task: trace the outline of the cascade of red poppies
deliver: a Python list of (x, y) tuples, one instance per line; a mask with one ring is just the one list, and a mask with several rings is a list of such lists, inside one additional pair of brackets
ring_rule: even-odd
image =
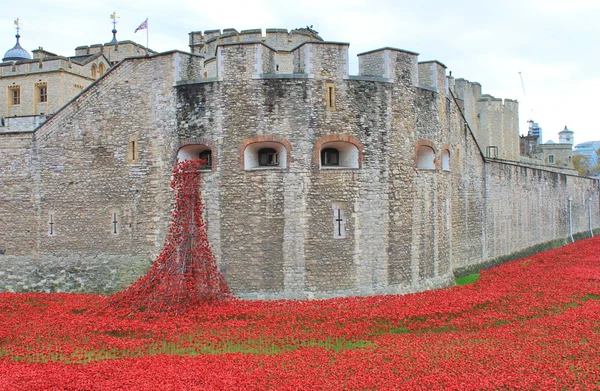
[(198, 159), (179, 162), (173, 170), (173, 179), (170, 187), (176, 190), (170, 230), (161, 252), (147, 273), (125, 290), (110, 297), (110, 307), (128, 309), (135, 311), (180, 312), (199, 304), (223, 300), (233, 297), (222, 275), (218, 269), (208, 240), (206, 228), (202, 215), (204, 205), (199, 192), (200, 169), (206, 161)]

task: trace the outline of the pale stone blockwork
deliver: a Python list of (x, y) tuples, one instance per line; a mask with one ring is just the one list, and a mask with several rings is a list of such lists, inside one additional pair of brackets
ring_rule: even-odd
[[(572, 223), (575, 235), (588, 236), (589, 228), (600, 229), (599, 181), (485, 158), (475, 130), (499, 129), (509, 154), (513, 101), (480, 103), (480, 85), (447, 77), (444, 65), (436, 61), (418, 64), (416, 53), (387, 48), (361, 54), (361, 76), (348, 75), (347, 44), (324, 42), (311, 32), (268, 31), (266, 40), (255, 30), (238, 33), (233, 30), (190, 34), (192, 54), (172, 52), (124, 60), (32, 133), (0, 134), (0, 185), (3, 189), (0, 216), (11, 228), (0, 231), (0, 289), (15, 291), (80, 291), (113, 292), (143, 274), (159, 251), (168, 231), (172, 194), (168, 183), (180, 149), (188, 145), (204, 145), (212, 154), (213, 166), (203, 172), (201, 188), (206, 205), (208, 233), (219, 268), (236, 296), (248, 298), (307, 298), (409, 292), (453, 284), (455, 271), (494, 262), (535, 246), (569, 237), (568, 198), (572, 197)], [(286, 158), (260, 165), (259, 146), (277, 147)], [(419, 145), (434, 150), (433, 168), (417, 168)], [(339, 151), (339, 165), (323, 166), (321, 151), (326, 145)], [(481, 123), (481, 111), (487, 110), (491, 125)], [(328, 104), (331, 91), (335, 94), (335, 108)], [(345, 151), (352, 151), (352, 164), (346, 162)], [(131, 153), (131, 141), (136, 143), (137, 157)]]

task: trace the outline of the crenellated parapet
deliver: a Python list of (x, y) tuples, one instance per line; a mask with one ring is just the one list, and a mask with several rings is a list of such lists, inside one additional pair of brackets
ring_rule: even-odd
[(393, 80), (398, 80), (408, 85), (414, 86), (418, 86), (418, 53), (389, 47), (374, 50), (358, 54), (359, 64), (359, 76), (366, 77), (375, 77)]
[(442, 93), (446, 96), (448, 92), (448, 80), (446, 76), (446, 71), (447, 67), (439, 61), (434, 60), (432, 61), (419, 62), (418, 65), (419, 87), (429, 89), (437, 92)]
[(204, 78), (222, 80), (237, 80), (280, 77), (322, 78), (331, 79), (343, 79), (348, 77), (348, 43), (343, 43), (319, 41), (302, 43), (291, 51), (279, 51), (265, 42), (246, 42), (222, 43), (217, 46), (216, 56), (205, 60), (204, 65)]
[(100, 53), (104, 54), (109, 61), (113, 65), (127, 57), (135, 57), (156, 54), (158, 53), (135, 42), (128, 40), (124, 41), (119, 41), (114, 43), (98, 44), (80, 46), (75, 49), (76, 56), (83, 56)]
[(496, 98), (488, 94), (482, 94), (482, 89), (480, 83), (474, 83), (464, 79), (455, 79), (453, 93), (463, 102), (463, 113), (483, 152), (487, 157), (516, 161), (520, 161), (518, 105), (517, 100)]
[(238, 43), (261, 42), (271, 47), (277, 51), (291, 51), (292, 49), (305, 42), (318, 41), (323, 41), (316, 31), (309, 28), (302, 28), (289, 31), (286, 29), (266, 29), (264, 37), (261, 29), (257, 29), (243, 30), (240, 32), (232, 28), (222, 30), (217, 30), (197, 31), (189, 33), (189, 43), (190, 51), (195, 54), (201, 54), (208, 58), (216, 56), (216, 47), (223, 44)]

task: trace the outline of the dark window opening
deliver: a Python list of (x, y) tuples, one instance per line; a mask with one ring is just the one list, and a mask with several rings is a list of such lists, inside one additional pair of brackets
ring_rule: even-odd
[(113, 228), (113, 234), (117, 234), (118, 233), (117, 229), (117, 225), (118, 223), (116, 213), (113, 213), (113, 222), (112, 220)]
[(272, 148), (263, 148), (258, 151), (259, 162), (259, 166), (279, 166), (279, 158), (278, 154), (276, 150)]
[(20, 89), (16, 88), (18, 89), (13, 89), (13, 105), (20, 105)]
[(333, 148), (326, 148), (321, 151), (321, 165), (324, 166), (339, 166), (339, 152), (337, 149)]
[(202, 169), (211, 169), (212, 167), (212, 151), (210, 150), (206, 150), (199, 153), (199, 159), (206, 161), (199, 167)]
[(47, 102), (47, 87), (40, 87), (39, 90), (39, 102), (42, 103)]
[(136, 152), (136, 142), (137, 141), (133, 140), (131, 142), (131, 155), (132, 161), (135, 161), (137, 159)]

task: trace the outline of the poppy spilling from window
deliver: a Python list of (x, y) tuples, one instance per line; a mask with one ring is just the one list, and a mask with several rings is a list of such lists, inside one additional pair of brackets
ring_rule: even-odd
[(171, 186), (176, 192), (171, 225), (168, 236), (160, 254), (149, 271), (127, 289), (112, 296), (110, 302), (110, 307), (134, 311), (161, 312), (180, 312), (199, 304), (227, 299), (233, 297), (222, 275), (217, 268), (207, 236), (206, 226), (202, 216), (203, 204), (199, 190), (200, 171), (206, 164), (206, 160), (196, 159), (179, 162), (174, 168)]

